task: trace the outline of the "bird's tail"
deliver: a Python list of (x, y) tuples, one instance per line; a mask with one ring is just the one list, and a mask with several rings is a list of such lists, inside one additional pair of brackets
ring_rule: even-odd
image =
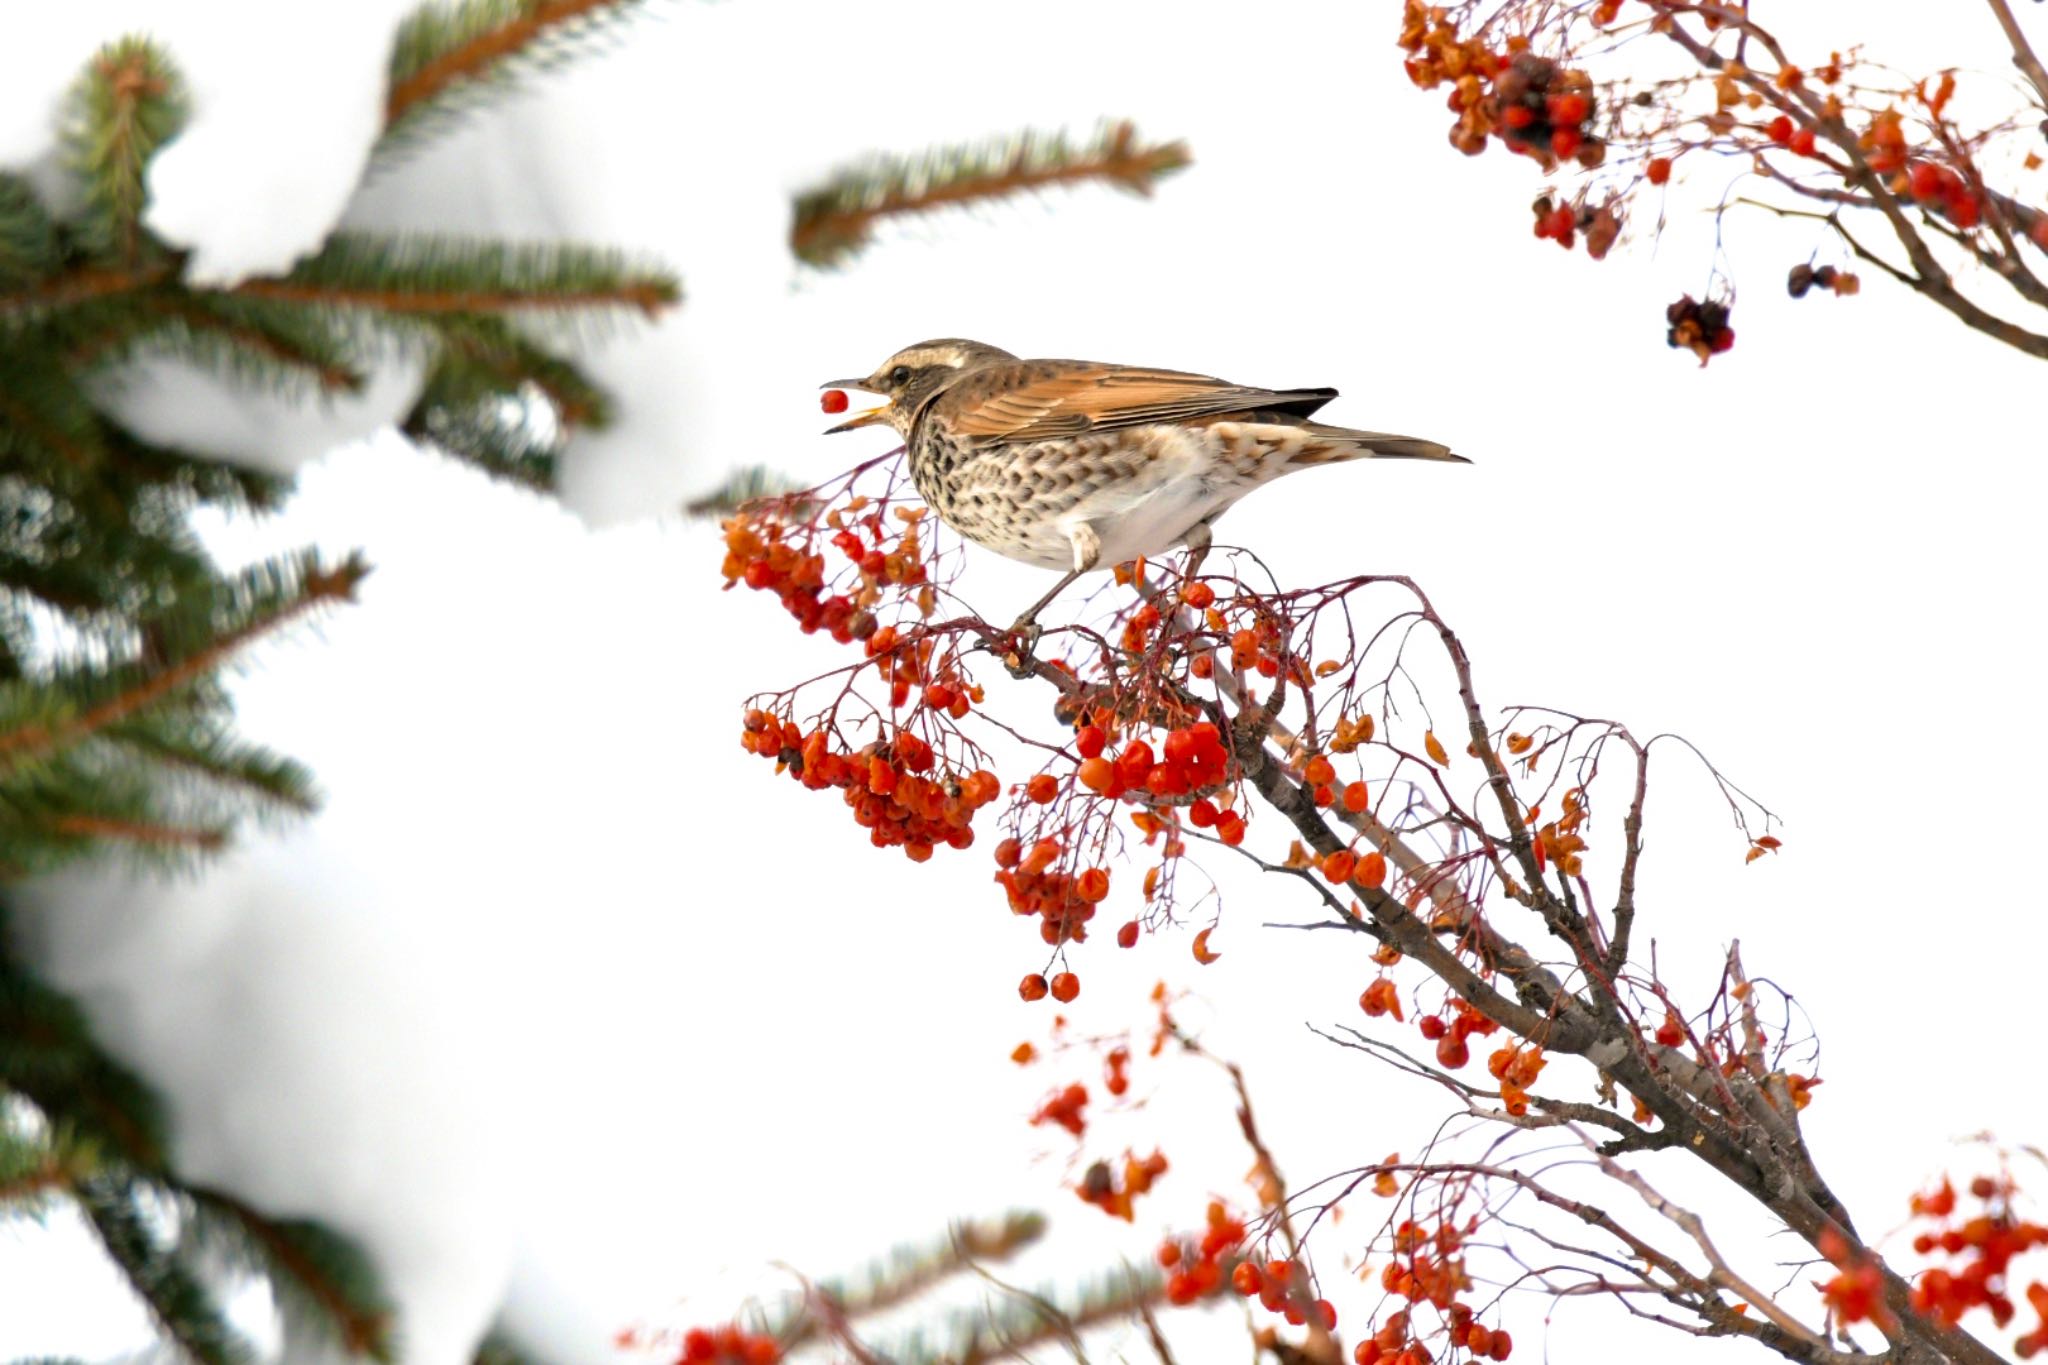
[(1367, 458), (1417, 459), (1461, 463), (1472, 462), (1440, 443), (1420, 438), (1356, 430), (1310, 422), (1302, 424), (1311, 439), (1287, 461), (1290, 466), (1309, 466)]

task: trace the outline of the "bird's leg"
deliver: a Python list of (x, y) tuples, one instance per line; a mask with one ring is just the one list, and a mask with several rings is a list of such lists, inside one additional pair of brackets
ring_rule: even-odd
[(1179, 575), (1184, 584), (1195, 580), (1212, 546), (1212, 528), (1207, 520), (1194, 524), (1181, 538), (1189, 553)]
[(1069, 535), (1074, 555), (1074, 567), (1017, 618), (1010, 628), (1010, 632), (1019, 637), (1018, 663), (1011, 668), (1021, 677), (1043, 628), (1036, 623), (1036, 616), (1080, 576), (1096, 567), (1101, 549), (1099, 536), (1088, 524), (1080, 523), (1071, 528)]

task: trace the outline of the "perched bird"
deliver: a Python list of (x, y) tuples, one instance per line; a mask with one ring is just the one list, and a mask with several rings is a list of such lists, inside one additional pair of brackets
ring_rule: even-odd
[(1068, 572), (1012, 626), (1028, 640), (1036, 635), (1035, 616), (1083, 572), (1186, 545), (1192, 553), (1184, 573), (1192, 575), (1209, 549), (1213, 521), (1252, 489), (1297, 469), (1361, 458), (1410, 458), (1467, 463), (1438, 442), (1326, 425), (1309, 419), (1338, 393), (1330, 388), (1267, 390), (1196, 374), (1073, 360), (1023, 360), (993, 346), (959, 338), (922, 342), (895, 353), (869, 376), (825, 384), (883, 395), (887, 401), (829, 429), (833, 433), (884, 423), (903, 437), (915, 488), (941, 519), (968, 539), (1007, 557)]

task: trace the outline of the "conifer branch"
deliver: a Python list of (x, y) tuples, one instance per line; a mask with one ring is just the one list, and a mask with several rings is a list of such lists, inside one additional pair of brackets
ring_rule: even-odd
[[(178, 290), (155, 292), (141, 300), (147, 313), (178, 323), (194, 332), (212, 335), (259, 360), (305, 374), (323, 391), (334, 393), (359, 392), (365, 382), (362, 374), (327, 351), (249, 320), (231, 316), (208, 295)], [(74, 356), (78, 363), (90, 363), (96, 356), (82, 354)]]
[(279, 1275), (272, 1280), (298, 1293), (317, 1313), (335, 1342), (350, 1354), (386, 1363), (394, 1359), (393, 1313), (360, 1250), (311, 1223), (275, 1221), (232, 1194), (216, 1189), (193, 1187), (187, 1191), (201, 1209), (226, 1217)]
[(166, 1249), (158, 1245), (135, 1204), (147, 1191), (142, 1182), (128, 1176), (103, 1176), (80, 1184), (76, 1196), (89, 1224), (142, 1301), (162, 1334), (200, 1365), (244, 1365), (250, 1354), (203, 1289)]
[(353, 555), (332, 571), (306, 564), (297, 595), (173, 664), (146, 674), (141, 680), (73, 718), (54, 724), (31, 723), (0, 735), (0, 775), (27, 758), (67, 746), (120, 721), (217, 671), (231, 656), (253, 640), (270, 633), (321, 606), (352, 600), (355, 588), (370, 570), (361, 557)]
[(1036, 1213), (1013, 1211), (992, 1222), (959, 1222), (934, 1246), (899, 1250), (856, 1275), (822, 1282), (791, 1308), (791, 1317), (772, 1332), (791, 1350), (822, 1335), (829, 1325), (811, 1308), (814, 1300), (828, 1307), (833, 1316), (846, 1322), (887, 1312), (918, 1298), (948, 1278), (968, 1271), (981, 1263), (1008, 1259), (1043, 1236), (1046, 1220)]
[(112, 268), (90, 265), (79, 265), (0, 292), (0, 320), (26, 315), (35, 316), (103, 298), (128, 294), (165, 282), (176, 275), (179, 263), (172, 258), (129, 267)]
[(690, 517), (704, 519), (720, 519), (730, 515), (745, 503), (755, 499), (798, 492), (803, 486), (800, 481), (764, 465), (749, 465), (735, 471), (713, 490), (684, 504), (684, 512)]
[(1089, 145), (1075, 150), (1061, 134), (1046, 138), (1031, 132), (981, 145), (940, 148), (909, 158), (882, 157), (843, 169), (821, 185), (796, 196), (789, 241), (795, 256), (809, 264), (823, 267), (843, 264), (871, 242), (875, 225), (885, 219), (1004, 198), (1026, 192), (1098, 182), (1148, 197), (1158, 180), (1191, 164), (1186, 143), (1142, 144), (1129, 120), (1106, 126)]
[(655, 267), (634, 265), (620, 252), (548, 244), (521, 246), (430, 237), (392, 239), (337, 232), (322, 249), (285, 276), (247, 280), (230, 291), (239, 297), (400, 315), (491, 314), (532, 311), (567, 313), (613, 308), (632, 309), (651, 319), (681, 300), (680, 286), (672, 274)]
[(430, 110), (447, 107), (455, 98), (502, 82), (508, 71), (523, 59), (540, 64), (561, 54), (565, 45), (596, 31), (638, 5), (639, 0), (464, 0), (454, 5), (430, 4), (415, 13), (401, 28), (394, 44), (385, 112), (386, 132), (373, 155), (384, 156), (401, 144)]
[(106, 46), (95, 56), (74, 95), (66, 142), (72, 168), (83, 179), (87, 194), (83, 226), (90, 248), (132, 266), (139, 260), (143, 241), (140, 219), (144, 203), (143, 172), (148, 159), (177, 129), (184, 117), (181, 83), (165, 57), (147, 39), (129, 37)]
[(227, 831), (217, 828), (187, 827), (85, 814), (70, 814), (58, 818), (51, 823), (50, 830), (58, 836), (117, 840), (150, 847), (211, 852), (224, 847), (227, 840)]

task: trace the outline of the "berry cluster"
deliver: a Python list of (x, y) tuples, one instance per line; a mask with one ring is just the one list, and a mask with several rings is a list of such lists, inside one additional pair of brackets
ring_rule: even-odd
[(1495, 1050), (1488, 1058), (1488, 1072), (1499, 1082), (1503, 1106), (1509, 1114), (1518, 1117), (1526, 1114), (1528, 1107), (1527, 1087), (1533, 1085), (1547, 1063), (1542, 1049), (1534, 1044), (1523, 1046), (1510, 1042)]
[(1831, 1315), (1842, 1325), (1871, 1321), (1889, 1334), (1897, 1324), (1884, 1300), (1884, 1281), (1881, 1269), (1874, 1258), (1858, 1254), (1832, 1225), (1823, 1229), (1818, 1241), (1818, 1250), (1839, 1272), (1827, 1281), (1814, 1283)]
[(1511, 151), (1534, 157), (1548, 172), (1560, 161), (1574, 160), (1585, 169), (1597, 168), (1605, 159), (1606, 145), (1591, 131), (1595, 110), (1590, 77), (1583, 71), (1563, 68), (1553, 61), (1526, 50), (1515, 53), (1495, 81), (1494, 99), (1497, 110), (1499, 134)]
[(1583, 232), (1588, 254), (1595, 260), (1603, 259), (1618, 238), (1621, 226), (1620, 214), (1615, 201), (1610, 200), (1598, 207), (1583, 203), (1576, 206), (1555, 203), (1547, 193), (1533, 202), (1534, 234), (1538, 239), (1555, 240), (1561, 248), (1570, 251)]
[(927, 861), (940, 843), (962, 850), (973, 843), (972, 819), (977, 811), (1001, 793), (1000, 780), (983, 768), (961, 776), (939, 769), (932, 746), (910, 731), (898, 729), (889, 741), (875, 741), (856, 751), (834, 751), (827, 731), (820, 727), (805, 733), (797, 724), (758, 709), (747, 712), (740, 742), (744, 750), (778, 763), (778, 768), (811, 789), (840, 788), (856, 822), (868, 830), (875, 847), (901, 847), (914, 862)]
[[(1448, 1220), (1431, 1229), (1411, 1220), (1402, 1220), (1393, 1234), (1395, 1257), (1381, 1274), (1382, 1287), (1413, 1305), (1429, 1302), (1443, 1317), (1451, 1347), (1468, 1350), (1473, 1360), (1506, 1361), (1513, 1351), (1513, 1340), (1505, 1329), (1489, 1329), (1476, 1322), (1471, 1308), (1457, 1297), (1472, 1286), (1462, 1258), (1463, 1234)], [(1432, 1357), (1415, 1332), (1410, 1311), (1396, 1311), (1381, 1322), (1378, 1332), (1358, 1345), (1353, 1356), (1357, 1365), (1429, 1365)]]
[(1098, 1160), (1089, 1166), (1076, 1190), (1082, 1200), (1125, 1222), (1134, 1221), (1134, 1199), (1148, 1192), (1156, 1179), (1167, 1171), (1169, 1163), (1162, 1153), (1156, 1150), (1146, 1157), (1139, 1158), (1126, 1151), (1119, 1171), (1105, 1161)]
[[(896, 507), (893, 530), (880, 504), (858, 496), (828, 515), (823, 526), (831, 531), (830, 543), (858, 568), (860, 581), (841, 592), (827, 593), (827, 559), (814, 545), (821, 528), (808, 524), (792, 528), (780, 519), (784, 503), (740, 510), (722, 524), (727, 549), (721, 569), (728, 588), (742, 582), (751, 589), (773, 592), (807, 635), (823, 629), (840, 643), (870, 639), (878, 626), (871, 610), (885, 588), (923, 588), (929, 580), (918, 528), (926, 509)], [(919, 609), (928, 613), (932, 601), (928, 592), (919, 595)]]
[(1169, 1302), (1178, 1306), (1188, 1306), (1215, 1292), (1222, 1284), (1224, 1264), (1242, 1243), (1246, 1234), (1245, 1225), (1220, 1202), (1211, 1200), (1207, 1208), (1207, 1225), (1200, 1239), (1168, 1238), (1157, 1249), (1156, 1260), (1167, 1273), (1165, 1292)]
[(1807, 263), (1799, 263), (1788, 272), (1787, 287), (1789, 295), (1796, 299), (1804, 297), (1813, 287), (1826, 289), (1840, 296), (1854, 295), (1860, 291), (1860, 278), (1852, 272), (1842, 271), (1831, 265), (1813, 266)]
[(776, 1365), (783, 1357), (782, 1345), (771, 1336), (752, 1334), (733, 1324), (712, 1329), (692, 1328), (684, 1334), (681, 1350), (675, 1360), (675, 1365)]
[[(2016, 1258), (2038, 1248), (2048, 1247), (2048, 1227), (2020, 1218), (2014, 1206), (2015, 1186), (2009, 1177), (1978, 1176), (1966, 1188), (1979, 1208), (1965, 1215), (1959, 1213), (1957, 1191), (1946, 1179), (1934, 1193), (1913, 1196), (1910, 1212), (1932, 1224), (1913, 1238), (1913, 1250), (1927, 1256), (1938, 1251), (1959, 1262), (1922, 1271), (1915, 1283), (1912, 1298), (1914, 1310), (1952, 1327), (1972, 1310), (1985, 1309), (2001, 1329), (2015, 1316), (2009, 1267)], [(2015, 1344), (2022, 1359), (2048, 1347), (2048, 1284), (2037, 1282), (2027, 1287), (2026, 1298), (2043, 1320), (2041, 1326)]]
[(1097, 866), (1070, 873), (1055, 866), (1062, 854), (1062, 844), (1056, 838), (1039, 839), (1027, 849), (1016, 837), (1001, 839), (994, 852), (998, 868), (994, 880), (1004, 888), (1013, 914), (1039, 916), (1041, 937), (1049, 947), (1087, 940), (1087, 924), (1095, 917), (1097, 905), (1107, 897), (1110, 887), (1110, 871)]
[(1691, 350), (1704, 366), (1713, 355), (1724, 353), (1734, 345), (1735, 333), (1728, 323), (1730, 310), (1726, 304), (1716, 301), (1698, 302), (1687, 294), (1667, 307), (1667, 345)]
[[(1314, 1314), (1325, 1331), (1335, 1330), (1337, 1315), (1334, 1306), (1326, 1298), (1306, 1299), (1306, 1276), (1299, 1262), (1289, 1259), (1273, 1259), (1261, 1266), (1250, 1260), (1240, 1262), (1232, 1274), (1232, 1286), (1239, 1294), (1248, 1298), (1256, 1295), (1266, 1311), (1281, 1313), (1291, 1326), (1304, 1326), (1310, 1312)], [(1296, 1274), (1303, 1274), (1302, 1282), (1297, 1285)]]
[(1468, 1039), (1473, 1036), (1489, 1036), (1499, 1028), (1499, 1024), (1462, 999), (1452, 999), (1449, 1003), (1452, 1013), (1448, 1020), (1441, 1014), (1426, 1015), (1418, 1018), (1418, 1030), (1424, 1038), (1436, 1043), (1436, 1056), (1439, 1064), (1450, 1070), (1460, 1069), (1470, 1061)]
[(1089, 1100), (1089, 1095), (1085, 1086), (1076, 1081), (1049, 1095), (1029, 1119), (1033, 1127), (1052, 1122), (1077, 1138), (1085, 1135), (1086, 1121), (1083, 1111)]
[(1906, 171), (1907, 187), (1915, 201), (1923, 206), (1943, 213), (1957, 228), (1966, 230), (1977, 226), (1981, 218), (1981, 203), (1977, 194), (1961, 174), (1952, 167), (1928, 161), (1915, 161)]
[[(1582, 873), (1581, 853), (1589, 846), (1579, 831), (1590, 813), (1578, 788), (1564, 791), (1561, 801), (1564, 812), (1559, 819), (1544, 824), (1538, 828), (1532, 842), (1535, 861), (1539, 871), (1554, 865), (1563, 876), (1576, 877)], [(1540, 808), (1533, 808), (1528, 819), (1534, 820), (1540, 812)], [(1732, 339), (1732, 332), (1723, 333)]]
[(1132, 791), (1141, 791), (1159, 799), (1213, 793), (1229, 779), (1230, 757), (1217, 726), (1207, 721), (1169, 731), (1158, 755), (1144, 738), (1131, 740), (1113, 759), (1105, 754), (1109, 738), (1104, 728), (1090, 722), (1076, 731), (1076, 746), (1081, 758), (1076, 776), (1082, 785), (1098, 795), (1114, 799)]

